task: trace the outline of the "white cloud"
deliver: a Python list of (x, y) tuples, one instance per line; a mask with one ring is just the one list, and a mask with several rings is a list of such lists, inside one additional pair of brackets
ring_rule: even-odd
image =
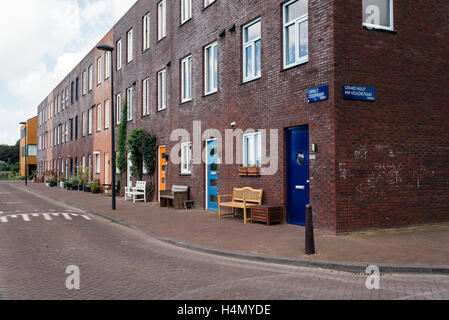
[(0, 84), (9, 89), (8, 99), (0, 95), (0, 101), (15, 100), (15, 105), (0, 105), (0, 143), (14, 143), (17, 139), (17, 122), (36, 115), (37, 106), (48, 94), (81, 60), (106, 33), (114, 25), (137, 0), (16, 0), (14, 1), (0, 1), (0, 10), (3, 14), (0, 20), (0, 29), (9, 31), (0, 33), (0, 42), (2, 47), (0, 51)]

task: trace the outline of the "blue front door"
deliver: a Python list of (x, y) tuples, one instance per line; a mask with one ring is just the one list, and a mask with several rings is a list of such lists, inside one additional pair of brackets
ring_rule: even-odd
[(208, 210), (214, 211), (218, 210), (217, 184), (218, 180), (218, 143), (215, 139), (215, 141), (208, 141), (207, 144), (207, 196)]
[(288, 223), (299, 225), (305, 226), (305, 221), (306, 205), (309, 204), (310, 198), (309, 169), (309, 133), (307, 127), (300, 127), (287, 130), (287, 207)]

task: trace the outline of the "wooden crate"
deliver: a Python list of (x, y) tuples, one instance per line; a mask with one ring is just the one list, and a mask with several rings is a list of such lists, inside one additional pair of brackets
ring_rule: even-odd
[(283, 208), (281, 207), (265, 206), (256, 206), (251, 208), (251, 221), (254, 222), (261, 222), (265, 223), (269, 226), (274, 223), (282, 223), (283, 221)]

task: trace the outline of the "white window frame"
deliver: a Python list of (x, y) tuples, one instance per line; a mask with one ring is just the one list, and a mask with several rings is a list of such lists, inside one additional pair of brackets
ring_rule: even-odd
[[(94, 66), (90, 65), (88, 71), (88, 91), (91, 91), (93, 88), (93, 67)], [(67, 103), (68, 101), (68, 96), (67, 98)]]
[(159, 41), (166, 37), (167, 33), (167, 5), (166, 0), (163, 0), (158, 3), (158, 41)]
[[(260, 167), (261, 165), (261, 161), (262, 139), (261, 132), (255, 132), (251, 133), (247, 133), (243, 135), (243, 144), (242, 142), (243, 150), (243, 166), (252, 166), (256, 165)], [(249, 142), (250, 144), (249, 149), (251, 154), (248, 154), (248, 148), (247, 146)]]
[(93, 131), (93, 108), (90, 108), (88, 112), (88, 134), (91, 135)]
[(109, 129), (110, 125), (110, 101), (109, 99), (104, 102), (105, 108), (105, 118), (104, 129)]
[(116, 108), (117, 114), (117, 124), (120, 124), (122, 119), (121, 120), (122, 112), (122, 95), (120, 92), (118, 95), (117, 93), (116, 100), (117, 104)]
[(101, 84), (103, 80), (102, 69), (102, 57), (99, 57), (97, 60), (97, 85)]
[(82, 136), (84, 137), (87, 135), (88, 129), (87, 131), (88, 125), (87, 116), (87, 112), (83, 112), (82, 114), (83, 130)]
[(204, 8), (208, 7), (210, 5), (216, 1), (217, 0), (204, 0)]
[(101, 153), (99, 152), (95, 152), (93, 153), (95, 156), (95, 174), (101, 174)]
[(181, 174), (191, 174), (192, 172), (192, 143), (190, 142), (186, 142), (181, 144)]
[[(218, 46), (218, 42), (214, 42), (204, 48), (204, 68), (205, 90), (205, 95), (216, 93), (218, 90)], [(216, 47), (217, 53), (217, 59), (215, 59), (215, 53), (213, 56), (212, 61), (209, 61), (209, 50), (214, 50)], [(211, 79), (211, 75), (213, 75), (213, 82), (212, 80), (213, 85), (210, 89), (208, 88)], [(215, 86), (216, 81), (217, 85)]]
[(181, 24), (183, 24), (192, 18), (192, 0), (181, 0)]
[(127, 89), (127, 94), (126, 92), (127, 98), (127, 121), (132, 121), (133, 119), (133, 87), (131, 87)]
[(150, 47), (150, 13), (147, 13), (143, 18), (143, 28), (142, 32), (143, 40), (143, 51), (145, 51), (149, 49)]
[(181, 60), (181, 101), (182, 103), (187, 102), (192, 100), (192, 56), (189, 56)]
[(111, 69), (111, 53), (110, 51), (106, 51), (105, 54), (105, 68), (104, 72), (105, 76), (104, 78), (105, 80), (109, 78), (110, 77)]
[(87, 85), (88, 85), (88, 81), (87, 72), (85, 69), (83, 72), (82, 80), (83, 92), (83, 96), (87, 94), (88, 90)]
[[(362, 25), (365, 27), (369, 29), (378, 29), (390, 31), (394, 31), (394, 0), (388, 0), (389, 2), (390, 22), (390, 27), (386, 27), (386, 26), (372, 24), (366, 23), (363, 21), (362, 20)], [(362, 18), (364, 14), (363, 11), (364, 10), (365, 10), (363, 6), (363, 0), (362, 2)]]
[[(310, 1), (308, 0), (292, 0), (283, 4), (283, 59), (284, 69), (306, 63), (309, 61), (309, 54), (310, 48), (308, 48), (308, 53), (305, 57), (300, 57), (300, 44), (301, 46), (300, 37), (300, 25), (308, 20), (308, 13), (296, 19), (289, 22), (286, 21), (287, 15), (288, 6), (298, 1)], [(295, 55), (295, 62), (288, 64), (288, 55), (287, 28), (294, 24), (295, 26), (296, 40), (296, 44), (295, 46), (296, 50)]]
[(121, 70), (122, 66), (122, 39), (118, 40), (116, 45), (117, 47), (117, 57), (116, 55), (117, 60), (116, 62), (117, 66), (117, 70)]
[(158, 111), (166, 110), (167, 106), (167, 84), (166, 69), (164, 69), (159, 72), (157, 77), (158, 81)]
[(143, 80), (142, 87), (142, 107), (143, 105), (142, 112), (143, 116), (149, 115), (150, 111), (150, 78), (147, 78)]
[[(257, 74), (256, 72), (256, 67), (257, 63), (256, 54), (256, 42), (261, 40), (261, 29), (259, 37), (254, 39), (250, 41), (245, 41), (245, 36), (246, 32), (245, 30), (258, 23), (259, 23), (261, 28), (261, 18), (257, 18), (243, 26), (243, 82), (247, 82), (261, 77), (261, 68)], [(252, 47), (252, 55), (253, 61), (252, 59), (253, 74), (247, 77), (247, 48)], [(260, 50), (262, 49), (260, 46)]]
[(97, 107), (97, 132), (101, 131), (102, 125), (101, 127), (102, 115), (102, 107), (100, 103)]
[(130, 29), (127, 33), (127, 63), (129, 63), (133, 61), (133, 29)]

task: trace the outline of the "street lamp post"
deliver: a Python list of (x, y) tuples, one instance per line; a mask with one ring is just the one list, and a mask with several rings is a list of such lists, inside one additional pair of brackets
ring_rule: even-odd
[(27, 141), (27, 123), (25, 122), (21, 122), (18, 124), (23, 125), (25, 125), (25, 158), (25, 183), (26, 187), (28, 185), (27, 170), (27, 158), (28, 154)]
[(115, 131), (114, 108), (114, 80), (113, 76), (114, 72), (113, 65), (112, 52), (114, 51), (114, 47), (106, 45), (100, 45), (96, 48), (101, 51), (109, 52), (111, 53), (110, 57), (111, 75), (111, 111), (110, 113), (111, 117), (110, 122), (111, 120), (111, 126), (110, 124), (111, 130), (111, 163), (112, 161), (111, 169), (112, 173), (111, 176), (112, 182), (111, 180), (112, 200), (112, 210), (116, 210), (116, 166), (115, 143)]

